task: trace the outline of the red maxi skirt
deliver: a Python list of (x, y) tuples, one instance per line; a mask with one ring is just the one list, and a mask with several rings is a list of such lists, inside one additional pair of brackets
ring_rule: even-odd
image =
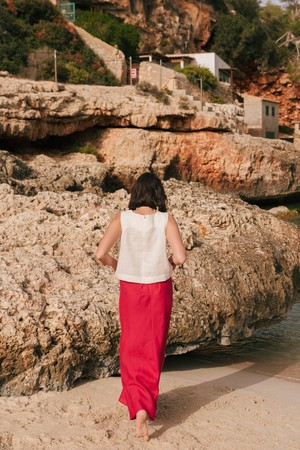
[(120, 362), (121, 378), (123, 387), (119, 401), (128, 407), (130, 419), (134, 419), (138, 410), (146, 410), (151, 420), (155, 419), (159, 387), (159, 381), (164, 362), (172, 305), (172, 279), (166, 281), (149, 284), (144, 284), (120, 281), (120, 299), (119, 308), (121, 328), (120, 351)]

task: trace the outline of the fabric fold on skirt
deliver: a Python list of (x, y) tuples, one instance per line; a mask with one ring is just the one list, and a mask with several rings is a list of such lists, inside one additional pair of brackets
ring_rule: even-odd
[(148, 284), (143, 284), (120, 281), (120, 301), (119, 308), (121, 328), (120, 351), (120, 367), (123, 390), (118, 400), (128, 407), (130, 419), (134, 419), (138, 410), (145, 409), (152, 421), (155, 419), (159, 389), (159, 381), (164, 362), (172, 305), (172, 279), (161, 282)]

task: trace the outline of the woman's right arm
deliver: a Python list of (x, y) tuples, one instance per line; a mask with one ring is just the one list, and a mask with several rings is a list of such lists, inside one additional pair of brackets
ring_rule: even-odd
[(179, 265), (184, 263), (186, 259), (186, 252), (182, 240), (179, 230), (178, 226), (173, 216), (169, 214), (168, 219), (166, 230), (166, 237), (172, 251), (172, 254), (169, 259), (170, 263), (174, 266)]
[(120, 214), (117, 214), (112, 220), (109, 225), (103, 237), (100, 242), (96, 252), (96, 258), (104, 265), (110, 266), (115, 272), (117, 265), (117, 260), (110, 255), (109, 252), (116, 242), (117, 242), (121, 235), (121, 223)]

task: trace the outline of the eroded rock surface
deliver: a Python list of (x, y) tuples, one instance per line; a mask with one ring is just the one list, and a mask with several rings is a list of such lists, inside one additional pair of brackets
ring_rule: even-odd
[(133, 180), (137, 175), (150, 168), (154, 170), (161, 178), (175, 177), (187, 181), (199, 181), (219, 192), (234, 192), (248, 199), (257, 200), (278, 198), (296, 194), (300, 194), (300, 150), (291, 144), (280, 140), (270, 140), (243, 135), (223, 133), (205, 132), (180, 133), (132, 129), (109, 129), (100, 132), (97, 147), (103, 161), (120, 180), (126, 186), (130, 186)]
[(97, 193), (101, 193), (103, 185), (108, 172), (104, 164), (97, 162), (96, 156), (74, 153), (61, 157), (50, 157), (43, 154), (28, 157), (23, 160), (8, 152), (0, 150), (0, 183), (7, 183), (11, 185), (16, 193), (27, 195), (34, 195), (41, 191), (53, 191), (57, 192), (70, 191), (80, 191)]
[[(33, 196), (18, 195), (7, 182), (0, 185), (0, 290), (1, 301), (0, 320), (0, 353), (1, 357), (0, 391), (2, 395), (30, 394), (41, 389), (65, 389), (73, 386), (75, 381), (82, 378), (94, 378), (108, 376), (118, 371), (119, 324), (118, 319), (118, 284), (110, 270), (97, 264), (94, 257), (95, 248), (114, 212), (127, 208), (129, 196), (124, 189), (111, 194), (41, 191)], [(199, 184), (169, 180), (165, 184), (168, 193), (170, 209), (178, 221), (188, 253), (188, 261), (174, 272), (174, 306), (170, 331), (168, 352), (181, 352), (215, 341), (250, 336), (254, 328), (284, 316), (291, 305), (299, 279), (300, 234), (297, 228), (256, 207), (244, 203), (235, 196), (218, 194)]]
[(112, 87), (84, 85), (64, 85), (51, 82), (38, 82), (7, 77), (0, 77), (0, 138), (9, 139), (23, 139), (34, 141), (51, 136), (64, 136), (96, 126), (106, 127), (111, 126), (146, 128), (156, 128), (166, 130), (179, 130), (183, 131), (207, 129), (213, 129), (231, 131), (232, 127), (236, 127), (235, 117), (232, 112), (221, 109), (218, 114), (198, 111), (192, 102), (186, 101), (182, 103), (180, 98), (168, 95), (168, 104), (159, 101), (150, 93), (143, 95), (139, 94), (134, 86)]
[(168, 53), (172, 53), (176, 51), (200, 51), (210, 38), (211, 34), (212, 24), (216, 20), (216, 15), (212, 6), (205, 3), (197, 1), (175, 0), (168, 2), (161, 0), (109, 0), (104, 2), (100, 0), (80, 0), (77, 5), (87, 7), (101, 5), (101, 10), (107, 11), (106, 12), (138, 27), (141, 34), (141, 38), (140, 49), (144, 52), (153, 51)]
[[(189, 181), (199, 181), (221, 192), (235, 192), (248, 199), (258, 200), (300, 195), (300, 150), (288, 142), (249, 137), (249, 135), (232, 133), (232, 129), (243, 131), (243, 118), (236, 105), (221, 105), (213, 112), (198, 111), (188, 99), (183, 103), (177, 96), (168, 96), (169, 104), (158, 101), (149, 91), (140, 95), (134, 87), (117, 87), (61, 85), (49, 82), (37, 82), (0, 77), (0, 137), (10, 142), (10, 148), (18, 147), (22, 149), (22, 140), (35, 141), (53, 136), (66, 136), (83, 131), (87, 134), (93, 129), (94, 136), (99, 129), (99, 138), (95, 147), (106, 165), (106, 170), (119, 180), (116, 184), (120, 186), (129, 186), (136, 174), (150, 167), (165, 178), (172, 176)], [(37, 160), (37, 166), (27, 177), (34, 178), (40, 164)], [(82, 190), (82, 186), (74, 180), (74, 189)], [(47, 173), (46, 157), (40, 157), (44, 159), (43, 167)], [(53, 162), (49, 159), (49, 167), (54, 168)]]

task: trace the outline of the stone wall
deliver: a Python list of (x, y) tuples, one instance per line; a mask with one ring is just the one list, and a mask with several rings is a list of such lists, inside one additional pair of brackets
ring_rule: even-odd
[(300, 122), (295, 124), (294, 135), (294, 146), (298, 149), (300, 150)]
[(139, 82), (148, 82), (156, 86), (160, 89), (164, 89), (166, 88), (172, 91), (177, 90), (185, 90), (188, 95), (193, 95), (195, 98), (200, 99), (200, 89), (189, 81), (184, 74), (176, 71), (170, 68), (164, 66), (157, 63), (145, 62), (141, 62), (139, 70)]
[(75, 26), (76, 31), (85, 43), (99, 58), (103, 60), (105, 64), (108, 68), (115, 76), (120, 83), (126, 83), (127, 68), (124, 54), (118, 49), (97, 38), (93, 36), (83, 29), (77, 26)]

